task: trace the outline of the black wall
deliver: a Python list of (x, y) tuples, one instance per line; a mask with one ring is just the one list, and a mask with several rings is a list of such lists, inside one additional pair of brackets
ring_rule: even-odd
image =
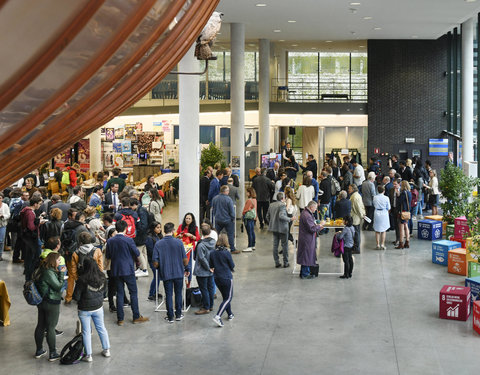
[[(443, 75), (447, 68), (447, 41), (445, 36), (437, 40), (368, 40), (368, 157), (374, 155), (374, 148), (379, 148), (381, 153), (385, 152), (398, 154), (401, 149), (408, 151), (410, 158), (413, 149), (421, 149), (423, 160), (430, 159), (434, 168), (438, 169), (442, 167), (447, 157), (428, 157), (428, 138), (446, 138), (440, 133), (447, 128), (447, 119), (443, 113), (446, 109), (447, 103), (447, 78)], [(405, 137), (415, 138), (416, 144), (405, 144)], [(386, 164), (386, 157), (381, 157), (384, 166)]]

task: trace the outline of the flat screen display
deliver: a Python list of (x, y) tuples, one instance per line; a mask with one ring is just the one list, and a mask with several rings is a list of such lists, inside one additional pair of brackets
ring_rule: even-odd
[(280, 153), (270, 153), (266, 154), (262, 154), (261, 157), (261, 167), (264, 168), (273, 168), (274, 165), (276, 161), (277, 162), (281, 165), (282, 154)]

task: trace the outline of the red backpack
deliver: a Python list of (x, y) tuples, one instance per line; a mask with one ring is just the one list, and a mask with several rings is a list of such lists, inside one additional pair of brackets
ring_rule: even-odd
[(411, 192), (411, 197), (412, 195), (411, 202), (411, 206), (412, 208), (417, 206), (418, 203), (419, 193), (417, 189), (412, 189)]
[(122, 214), (122, 216), (121, 220), (125, 221), (128, 224), (125, 235), (126, 236), (130, 238), (135, 238), (136, 236), (136, 228), (135, 219), (132, 217), (134, 216)]

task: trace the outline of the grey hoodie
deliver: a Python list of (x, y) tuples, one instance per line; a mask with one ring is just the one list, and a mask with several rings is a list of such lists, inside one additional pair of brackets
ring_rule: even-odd
[(210, 253), (215, 250), (216, 240), (210, 237), (206, 237), (199, 242), (196, 247), (196, 259), (195, 266), (193, 274), (199, 277), (208, 277), (214, 275), (210, 271), (210, 267), (209, 263), (210, 259)]
[(78, 251), (77, 251), (79, 254), (86, 255), (93, 249), (94, 249), (94, 245), (92, 244), (84, 244), (86, 245), (81, 245), (78, 249)]

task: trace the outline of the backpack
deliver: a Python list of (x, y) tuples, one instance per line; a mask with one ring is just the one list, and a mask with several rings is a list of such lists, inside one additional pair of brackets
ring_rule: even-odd
[(332, 177), (331, 180), (331, 192), (332, 196), (336, 196), (341, 190), (340, 184), (339, 183), (336, 179)]
[(86, 353), (85, 353), (82, 333), (78, 334), (62, 348), (60, 355), (60, 363), (66, 365), (76, 364), (79, 363)]
[(125, 221), (128, 224), (125, 235), (130, 238), (135, 238), (136, 234), (135, 235), (136, 227), (135, 221), (133, 217), (134, 216), (122, 214), (122, 216), (121, 220)]
[(84, 260), (87, 256), (88, 257), (93, 259), (96, 248), (94, 247), (91, 251), (86, 254), (80, 253), (78, 249), (74, 252), (77, 254), (78, 258), (77, 269), (78, 275), (81, 275), (83, 272), (83, 266)]
[(11, 215), (9, 219), (7, 224), (7, 228), (9, 232), (16, 233), (20, 232), (21, 224), (21, 220), (20, 213), (24, 202), (21, 200), (17, 200), (19, 201), (14, 202), (11, 207), (10, 209)]
[(411, 206), (412, 208), (417, 206), (418, 203), (419, 193), (417, 189), (413, 189), (412, 191), (411, 189), (411, 197), (412, 195), (411, 202)]
[(70, 176), (68, 171), (64, 171), (62, 174), (62, 176), (61, 183), (65, 185), (70, 185)]
[(73, 254), (77, 249), (78, 247), (76, 239), (76, 228), (72, 229), (63, 230), (61, 234), (61, 245), (63, 254), (68, 261), (70, 260)]
[[(37, 281), (39, 277), (39, 269), (37, 268), (33, 274), (32, 279), (25, 282), (23, 290), (23, 294), (26, 301), (29, 305), (39, 305), (43, 300), (43, 296), (39, 293), (38, 289), (35, 284), (35, 281)], [(48, 294), (48, 289), (47, 292)]]

